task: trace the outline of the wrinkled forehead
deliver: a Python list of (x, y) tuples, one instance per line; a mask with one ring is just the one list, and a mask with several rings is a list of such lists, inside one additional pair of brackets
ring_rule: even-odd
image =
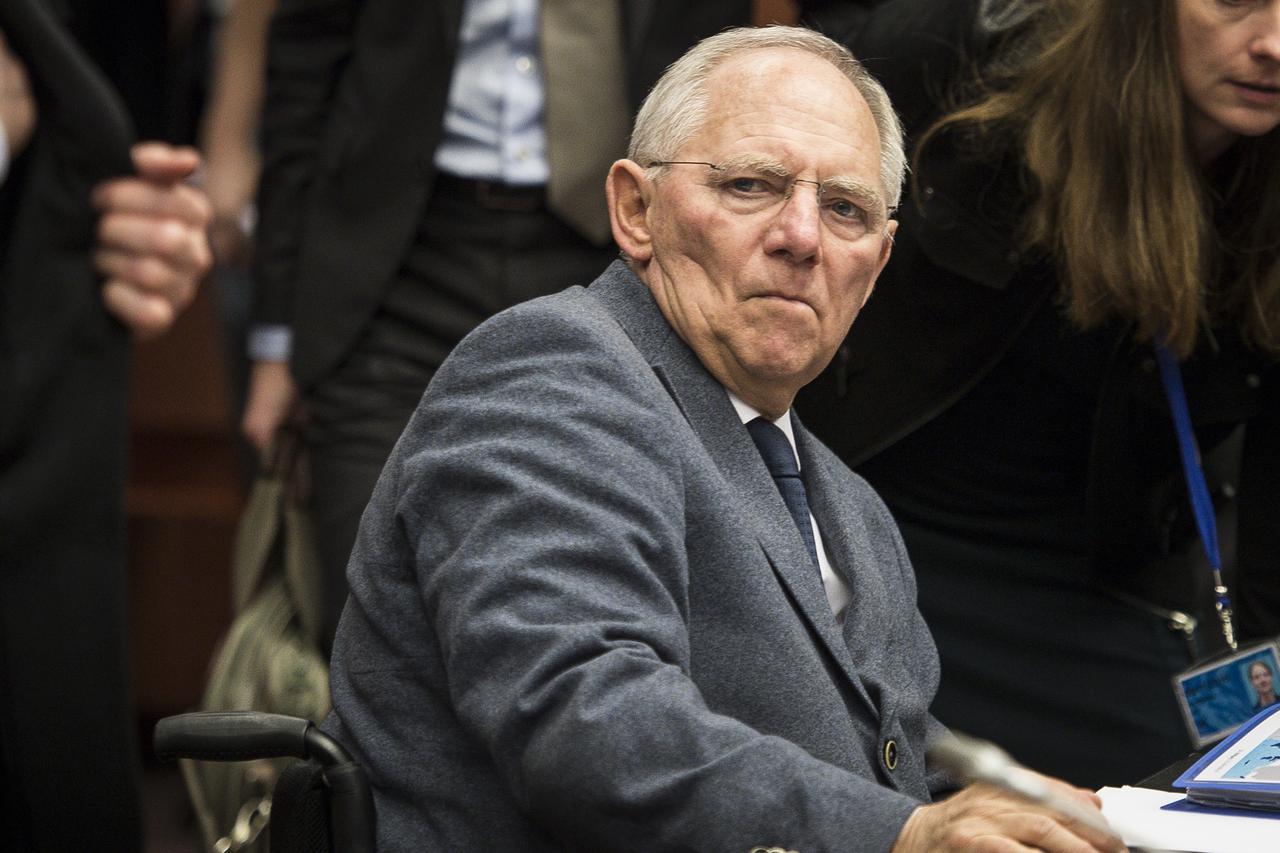
[(766, 154), (785, 161), (790, 169), (805, 168), (803, 163), (786, 161), (807, 160), (826, 173), (846, 173), (879, 184), (879, 135), (870, 109), (851, 81), (827, 60), (796, 48), (769, 48), (745, 51), (730, 58), (714, 70), (707, 80), (708, 103), (702, 124), (685, 145), (683, 153), (725, 158), (753, 153)]
[(795, 107), (811, 104), (816, 110), (832, 112), (832, 122), (871, 119), (869, 108), (851, 80), (827, 59), (797, 48), (771, 47), (744, 50), (726, 59), (709, 74), (706, 87), (710, 96), (708, 115), (746, 107)]

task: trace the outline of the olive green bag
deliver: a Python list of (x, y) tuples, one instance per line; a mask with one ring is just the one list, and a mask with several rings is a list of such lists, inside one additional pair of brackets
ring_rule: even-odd
[[(303, 507), (297, 435), (282, 435), (269, 455), (272, 461), (254, 485), (238, 526), (233, 559), (233, 622), (213, 658), (201, 710), (255, 710), (291, 715), (318, 721), (329, 711), (328, 668), (319, 643), (321, 619), (320, 576), (309, 517)], [(182, 761), (182, 770), (207, 849), (219, 853), (235, 851), (267, 852), (272, 788), (281, 769), (294, 759), (282, 758), (227, 763)]]

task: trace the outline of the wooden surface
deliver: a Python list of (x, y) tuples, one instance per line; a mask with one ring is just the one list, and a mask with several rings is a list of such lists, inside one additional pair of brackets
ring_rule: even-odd
[(167, 336), (134, 346), (130, 402), (130, 467), (126, 490), (134, 683), (139, 714), (144, 720), (191, 708), (200, 698), (210, 656), (230, 617), (229, 565), (235, 526), (244, 498), (243, 472), (233, 429), (234, 419), (212, 288), (206, 283), (196, 301)]

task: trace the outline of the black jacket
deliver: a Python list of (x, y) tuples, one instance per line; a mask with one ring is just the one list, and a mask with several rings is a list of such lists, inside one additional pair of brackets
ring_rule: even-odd
[(105, 310), (91, 256), (96, 221), (89, 197), (95, 182), (128, 170), (130, 129), (117, 95), (38, 2), (4, 0), (0, 28), (26, 64), (38, 105), (38, 127), (0, 187), (0, 822), (13, 849), (65, 850), (98, 848), (126, 851), (141, 848), (141, 814), (137, 787), (135, 727), (127, 665), (123, 539), (127, 333)]
[[(1017, 160), (976, 166), (944, 139), (927, 147), (917, 165), (916, 192), (904, 196), (894, 253), (873, 295), (829, 369), (802, 393), (799, 406), (807, 425), (855, 468), (941, 413), (971, 390), (999, 361), (1045, 299), (1054, 299), (1057, 281), (1051, 262), (1019, 252), (1014, 228), (1025, 203)], [(1111, 586), (1164, 607), (1202, 612), (1209, 599), (1208, 576), (1195, 536), (1169, 413), (1150, 346), (1134, 343), (1128, 329), (1115, 329), (1094, 418), (1087, 504), (1093, 567)], [(1274, 361), (1246, 348), (1230, 329), (1202, 342), (1183, 370), (1193, 422), (1204, 454), (1225, 460), (1210, 476), (1224, 520), (1238, 514), (1235, 595), (1239, 620), (1247, 635), (1280, 633), (1280, 453), (1280, 369)], [(944, 110), (951, 84), (980, 63), (988, 46), (974, 28), (975, 1), (893, 0), (881, 4), (829, 3), (814, 11), (812, 22), (848, 46), (886, 86), (913, 140)], [(1232, 457), (1244, 442), (1239, 464)]]

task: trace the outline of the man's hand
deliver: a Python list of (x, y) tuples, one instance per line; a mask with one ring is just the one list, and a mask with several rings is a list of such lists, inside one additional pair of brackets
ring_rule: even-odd
[[(1035, 850), (1057, 853), (1111, 853), (1126, 850), (1122, 843), (1095, 830), (992, 787), (979, 784), (969, 787), (948, 799), (917, 809), (908, 820), (893, 849), (893, 853), (914, 853), (926, 851), (990, 851), (994, 853)], [(1097, 811), (1101, 801), (1092, 793), (1056, 780), (1047, 780), (1065, 795), (1079, 802), (1084, 807)]]
[(93, 190), (93, 204), (101, 214), (94, 260), (96, 269), (107, 278), (102, 295), (107, 308), (140, 337), (151, 337), (168, 329), (193, 299), (198, 285), (212, 263), (206, 232), (211, 216), (210, 204), (200, 191), (181, 182), (199, 166), (199, 154), (192, 148), (179, 148), (153, 142), (136, 145), (132, 152), (137, 175), (103, 182)]
[(35, 127), (37, 113), (35, 101), (32, 95), (25, 67), (17, 57), (8, 50), (4, 35), (0, 31), (0, 128), (6, 136), (10, 158), (14, 158), (23, 150)]
[(276, 433), (289, 416), (298, 399), (298, 389), (289, 372), (288, 364), (284, 362), (262, 361), (255, 363), (251, 371), (247, 400), (241, 426), (244, 436), (261, 454), (265, 453)]

